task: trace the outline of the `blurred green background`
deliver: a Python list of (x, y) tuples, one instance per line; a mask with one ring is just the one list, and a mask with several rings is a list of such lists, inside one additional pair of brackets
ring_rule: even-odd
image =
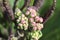
[[(57, 0), (56, 5), (56, 9), (55, 9), (53, 14), (52, 12), (52, 14), (44, 25), (44, 27), (42, 31), (43, 35), (41, 39), (39, 40), (60, 40), (60, 0)], [(39, 10), (40, 16), (44, 17), (44, 16), (48, 9), (52, 4), (52, 0), (45, 0), (45, 2), (42, 8)], [(24, 0), (19, 0), (17, 4), (17, 7), (21, 8), (23, 6), (24, 2)], [(1, 26), (2, 23), (2, 18), (1, 9), (0, 11), (0, 31), (2, 27), (2, 24)], [(9, 2), (10, 2), (11, 7), (13, 7), (14, 0), (10, 0)], [(33, 0), (31, 2), (30, 6), (31, 5), (34, 4), (32, 2)], [(4, 21), (4, 20), (3, 19), (3, 21)], [(6, 25), (7, 25), (7, 24), (6, 23)]]
[(42, 30), (43, 34), (43, 38), (42, 36), (41, 40), (60, 40), (60, 0), (57, 0), (56, 4), (56, 8), (54, 12), (47, 22), (44, 24), (44, 29)]

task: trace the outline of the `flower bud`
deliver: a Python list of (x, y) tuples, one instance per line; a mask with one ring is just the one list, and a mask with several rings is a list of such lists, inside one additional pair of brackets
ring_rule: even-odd
[(30, 14), (31, 17), (35, 17), (36, 15), (33, 13)]
[(25, 20), (21, 20), (21, 23), (24, 24), (26, 23)]
[(18, 25), (19, 27), (17, 28), (23, 29), (23, 24), (19, 23)]
[(33, 18), (29, 18), (30, 23), (31, 22), (34, 22), (34, 19)]
[(37, 27), (33, 27), (33, 30), (36, 31), (37, 29)]
[(32, 22), (32, 26), (35, 27), (36, 27), (36, 23), (34, 22)]
[(25, 16), (26, 15), (22, 14), (22, 18), (25, 18)]
[(20, 21), (19, 19), (16, 20), (18, 24)]
[(43, 24), (37, 23), (37, 27), (39, 31), (40, 30), (43, 28)]
[(17, 25), (22, 27), (23, 25), (20, 23)]
[(26, 17), (25, 18), (25, 19), (28, 23), (28, 18)]
[(39, 16), (36, 16), (35, 19), (36, 22), (39, 22), (40, 20)]
[(43, 22), (43, 18), (41, 16), (40, 18), (40, 22)]
[(29, 29), (28, 28), (28, 25), (24, 24), (23, 23), (24, 29), (25, 30)]
[(30, 14), (31, 17), (35, 17), (37, 14), (36, 10), (32, 8), (29, 7), (28, 9), (31, 13)]
[(31, 13), (28, 11), (27, 10), (26, 15), (29, 15)]
[(43, 28), (43, 24), (40, 24), (40, 27)]
[(22, 12), (21, 13), (20, 9), (16, 8), (15, 13), (15, 15), (20, 16)]

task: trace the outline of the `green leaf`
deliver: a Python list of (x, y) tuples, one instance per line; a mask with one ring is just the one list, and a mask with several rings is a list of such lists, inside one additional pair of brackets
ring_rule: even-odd
[(16, 29), (14, 29), (15, 25), (13, 22), (11, 23), (12, 31), (14, 34), (16, 33)]
[(15, 0), (9, 0), (9, 3), (12, 8), (14, 5)]
[(18, 0), (16, 6), (16, 7), (21, 8), (24, 4), (24, 0)]
[(31, 2), (30, 1), (30, 6), (32, 6), (34, 2), (34, 0), (30, 0)]
[(60, 4), (59, 6), (60, 0), (57, 0), (56, 7), (55, 11), (54, 12), (51, 16), (49, 20), (44, 24), (44, 29), (42, 30), (43, 34), (43, 37), (39, 40), (60, 40)]
[(3, 36), (6, 37), (8, 36), (8, 30), (4, 28), (4, 27), (1, 23), (0, 26), (0, 31)]
[(54, 0), (45, 0), (43, 5), (40, 9), (39, 11), (40, 15), (40, 16), (44, 17), (44, 16), (47, 12), (49, 9), (50, 6), (51, 8), (53, 1)]

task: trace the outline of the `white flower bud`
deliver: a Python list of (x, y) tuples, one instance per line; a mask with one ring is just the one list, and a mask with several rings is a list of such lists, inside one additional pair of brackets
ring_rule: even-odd
[(43, 22), (43, 18), (41, 16), (40, 18), (40, 22)]
[(17, 19), (17, 23), (21, 22), (19, 21), (21, 20)]
[(32, 26), (35, 27), (36, 27), (36, 22), (32, 22)]
[(33, 13), (30, 14), (31, 17), (35, 17), (36, 15)]
[(33, 27), (33, 30), (36, 31), (37, 29), (37, 27)]
[(25, 24), (27, 22), (25, 20), (21, 20), (21, 24)]
[(28, 18), (26, 17), (25, 18), (25, 19), (28, 23)]
[(23, 23), (24, 29), (25, 30), (29, 29), (28, 28), (28, 25), (24, 24)]
[(25, 16), (26, 15), (22, 14), (22, 18), (25, 18)]
[(39, 16), (36, 16), (35, 19), (36, 22), (39, 22), (40, 20)]
[(23, 29), (23, 24), (20, 23), (18, 24), (20, 29)]
[(43, 28), (43, 24), (37, 23), (37, 27), (39, 31), (40, 30)]
[(24, 14), (29, 15), (31, 13), (28, 11)]
[(29, 18), (30, 23), (31, 22), (34, 22), (34, 19), (33, 18)]
[(15, 15), (20, 16), (22, 12), (21, 13), (20, 9), (16, 8), (15, 13)]

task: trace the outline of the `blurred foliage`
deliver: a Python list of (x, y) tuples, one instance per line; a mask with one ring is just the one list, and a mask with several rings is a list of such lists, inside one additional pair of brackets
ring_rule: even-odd
[[(44, 25), (44, 27), (42, 31), (43, 33), (43, 37), (39, 40), (60, 40), (60, 0), (57, 0), (56, 6), (56, 10), (55, 8), (54, 13), (52, 13), (52, 14)], [(46, 13), (48, 9), (52, 4), (52, 0), (45, 0), (45, 2), (43, 6), (44, 7), (41, 7), (39, 11), (40, 15), (40, 16), (44, 17), (44, 16)], [(7, 20), (4, 20), (1, 9), (0, 7), (0, 31), (3, 35), (3, 32), (5, 35), (4, 29), (6, 29), (2, 27), (5, 26), (7, 28), (8, 28), (8, 24), (9, 26), (8, 22), (5, 21)], [(24, 0), (19, 0), (16, 5), (17, 5), (17, 7), (21, 8), (24, 4)], [(9, 2), (11, 6), (12, 8), (14, 4), (13, 5), (14, 1), (15, 0), (9, 0)], [(13, 23), (11, 24), (14, 29), (14, 24)], [(34, 3), (32, 2), (30, 5), (32, 5)], [(7, 29), (7, 30), (8, 30), (9, 29)], [(13, 31), (14, 31), (14, 30), (13, 29)], [(8, 33), (8, 32), (7, 31), (7, 33)]]
[[(44, 29), (42, 30), (43, 34), (43, 37), (39, 40), (60, 40), (60, 17), (59, 19), (60, 13), (60, 5), (59, 7), (60, 0), (57, 0), (56, 6), (56, 10), (55, 8), (54, 13), (52, 13), (51, 17), (49, 19), (44, 25)], [(47, 5), (46, 4), (46, 6), (47, 6)], [(45, 9), (44, 10), (45, 12)], [(41, 12), (41, 14), (42, 14), (42, 13)]]

